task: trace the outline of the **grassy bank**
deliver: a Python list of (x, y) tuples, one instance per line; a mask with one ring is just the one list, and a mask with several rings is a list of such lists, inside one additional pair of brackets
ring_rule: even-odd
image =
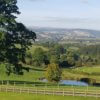
[(83, 78), (88, 78), (95, 81), (95, 82), (100, 83), (100, 66), (96, 66), (92, 67), (83, 67), (68, 69), (63, 69), (63, 79), (70, 79), (75, 80), (79, 80)]

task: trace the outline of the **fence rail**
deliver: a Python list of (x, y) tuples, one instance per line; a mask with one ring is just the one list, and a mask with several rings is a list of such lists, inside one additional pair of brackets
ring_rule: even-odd
[(34, 87), (36, 88), (24, 87), (13, 86), (1, 85), (0, 88), (0, 92), (8, 92), (21, 93), (36, 94), (52, 95), (56, 95), (69, 96), (83, 96), (87, 97), (85, 96), (90, 97), (88, 96), (93, 97), (99, 98), (100, 96), (100, 90), (86, 90), (71, 88), (63, 89), (51, 88), (53, 89), (49, 88), (38, 88)]

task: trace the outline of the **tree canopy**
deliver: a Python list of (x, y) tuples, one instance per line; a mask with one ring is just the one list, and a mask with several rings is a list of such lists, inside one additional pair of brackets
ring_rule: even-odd
[(41, 66), (46, 63), (47, 59), (48, 61), (46, 54), (46, 52), (41, 48), (36, 48), (34, 51), (33, 57), (35, 65), (40, 66)]
[(20, 14), (19, 10), (17, 6), (17, 0), (0, 0), (0, 61), (1, 61), (5, 62), (13, 66), (13, 68), (10, 66), (6, 66), (10, 68), (6, 68), (8, 69), (12, 69), (11, 68), (13, 69), (8, 71), (9, 73), (12, 72), (19, 74), (21, 70), (21, 66), (20, 62), (24, 62), (25, 54), (26, 56), (26, 51), (28, 48), (28, 47), (32, 45), (32, 43), (36, 38), (36, 34), (33, 32), (27, 29), (22, 23), (18, 23), (16, 20), (16, 14)]

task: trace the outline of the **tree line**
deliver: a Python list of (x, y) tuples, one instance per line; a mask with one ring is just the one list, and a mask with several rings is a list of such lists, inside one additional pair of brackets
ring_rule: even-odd
[[(65, 47), (65, 45), (58, 44), (54, 44), (54, 45), (49, 46), (48, 50), (46, 51), (41, 48), (36, 48), (34, 52), (35, 53), (30, 54), (32, 53), (28, 53), (27, 58), (26, 56), (26, 63), (32, 65), (32, 66), (45, 67), (49, 64), (51, 63), (55, 63), (59, 65), (59, 67), (64, 68), (77, 67), (88, 66), (97, 65), (99, 61), (99, 59), (95, 56), (94, 58), (91, 53), (90, 55), (88, 54), (83, 53), (88, 49), (81, 48), (77, 50), (70, 49)], [(90, 48), (88, 50), (89, 54), (91, 52), (93, 51), (91, 51), (89, 52)], [(28, 59), (30, 60), (27, 61), (27, 59)], [(94, 49), (93, 46), (92, 48)], [(81, 51), (83, 50), (84, 52)]]

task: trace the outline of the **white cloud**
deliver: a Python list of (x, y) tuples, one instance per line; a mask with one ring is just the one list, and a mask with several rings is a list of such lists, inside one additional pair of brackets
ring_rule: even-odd
[(81, 2), (86, 4), (90, 1), (87, 0), (81, 0)]
[(90, 0), (81, 0), (81, 3), (85, 4), (89, 4), (89, 1), (92, 1)]

